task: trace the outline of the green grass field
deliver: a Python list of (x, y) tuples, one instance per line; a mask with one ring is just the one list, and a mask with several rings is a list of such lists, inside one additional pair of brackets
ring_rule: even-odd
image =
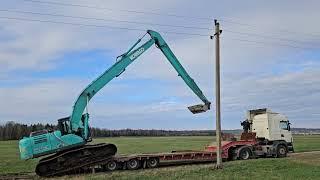
[[(110, 173), (98, 173), (94, 175), (85, 175), (80, 177), (87, 179), (123, 178), (138, 179), (162, 179), (166, 178), (177, 179), (195, 179), (202, 178), (207, 179), (215, 177), (218, 178), (234, 178), (236, 179), (240, 177), (261, 178), (262, 176), (266, 178), (297, 179), (315, 179), (320, 177), (320, 153), (314, 154), (305, 154), (301, 156), (296, 155), (292, 157), (281, 159), (275, 159), (271, 158), (265, 159), (258, 159), (246, 161), (239, 161), (227, 162), (223, 171), (212, 170), (212, 164), (191, 165), (187, 165), (175, 167), (168, 167), (149, 170), (127, 171), (121, 171)], [(207, 136), (191, 137), (127, 137), (107, 138), (95, 139), (93, 143), (99, 143), (103, 142), (116, 144), (118, 148), (118, 153), (123, 154), (144, 153), (169, 152), (172, 150), (185, 150), (189, 149), (196, 150), (202, 150), (204, 146), (211, 143), (216, 138)], [(18, 141), (0, 141), (0, 175), (15, 173), (29, 173), (34, 171), (37, 160), (33, 160), (23, 161), (19, 159), (18, 145)], [(294, 136), (294, 143), (296, 152), (316, 151), (320, 151), (320, 136)], [(77, 176), (66, 177), (68, 178), (81, 178)]]

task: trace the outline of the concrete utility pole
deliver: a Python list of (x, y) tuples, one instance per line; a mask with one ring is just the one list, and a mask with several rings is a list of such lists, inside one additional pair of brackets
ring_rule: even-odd
[(222, 151), (221, 144), (221, 111), (220, 104), (221, 106), (220, 99), (220, 35), (222, 32), (222, 30), (220, 30), (219, 22), (216, 19), (214, 20), (215, 24), (215, 32), (214, 36), (216, 37), (215, 46), (216, 56), (216, 65), (215, 63), (216, 69), (216, 78), (215, 82), (216, 88), (216, 138), (217, 148), (216, 155), (217, 153), (216, 167), (214, 168), (218, 169), (222, 169), (222, 160), (221, 155)]

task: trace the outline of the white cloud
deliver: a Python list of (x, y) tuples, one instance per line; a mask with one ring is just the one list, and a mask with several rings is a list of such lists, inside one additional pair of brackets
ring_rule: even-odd
[(43, 80), (39, 80), (29, 84), (16, 87), (2, 87), (0, 90), (0, 98), (2, 99), (2, 103), (0, 103), (1, 113), (1, 121), (14, 120), (20, 122), (41, 122), (43, 123), (48, 122), (52, 122), (52, 118), (56, 118), (63, 117), (69, 114), (75, 96), (79, 87), (80, 81), (74, 80), (66, 80), (48, 79)]

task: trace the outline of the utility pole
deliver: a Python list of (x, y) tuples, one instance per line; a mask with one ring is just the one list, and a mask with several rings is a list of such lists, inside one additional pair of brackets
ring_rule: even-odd
[[(221, 155), (222, 151), (221, 144), (221, 114), (220, 91), (220, 35), (222, 32), (222, 30), (220, 30), (219, 22), (215, 19), (214, 21), (215, 23), (215, 35), (214, 33), (215, 39), (215, 55), (216, 61), (215, 65), (216, 71), (215, 78), (216, 92), (216, 143), (217, 147), (216, 156), (217, 157), (216, 162), (216, 169), (222, 169), (222, 159)], [(210, 38), (213, 39), (213, 37)]]

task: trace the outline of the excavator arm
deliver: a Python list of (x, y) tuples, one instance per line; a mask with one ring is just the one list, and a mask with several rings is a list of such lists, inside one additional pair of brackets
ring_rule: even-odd
[(191, 112), (195, 114), (198, 113), (204, 112), (210, 109), (210, 106), (211, 102), (209, 102), (200, 89), (195, 82), (189, 75), (180, 63), (174, 54), (159, 33), (151, 30), (147, 30), (148, 34), (150, 35), (152, 39), (154, 39), (157, 46), (162, 52), (166, 57), (171, 64), (178, 73), (178, 76), (180, 76), (193, 92), (203, 101), (204, 105), (201, 104), (188, 107)]
[(197, 113), (204, 112), (210, 109), (210, 103), (204, 95), (200, 89), (194, 81), (189, 75), (180, 63), (169, 47), (159, 33), (148, 29), (147, 33), (150, 35), (151, 39), (146, 42), (138, 48), (134, 49), (141, 41), (142, 38), (137, 41), (128, 51), (120, 56), (118, 61), (84, 89), (77, 99), (73, 107), (72, 115), (70, 117), (71, 128), (71, 132), (76, 132), (80, 129), (84, 129), (83, 136), (88, 137), (87, 127), (88, 123), (89, 116), (87, 113), (83, 115), (83, 113), (91, 98), (102, 88), (110, 81), (114, 78), (120, 75), (125, 69), (128, 66), (154, 44), (160, 49), (174, 68), (178, 73), (178, 74), (197, 96), (203, 101), (204, 105), (196, 105), (187, 108), (193, 113)]

